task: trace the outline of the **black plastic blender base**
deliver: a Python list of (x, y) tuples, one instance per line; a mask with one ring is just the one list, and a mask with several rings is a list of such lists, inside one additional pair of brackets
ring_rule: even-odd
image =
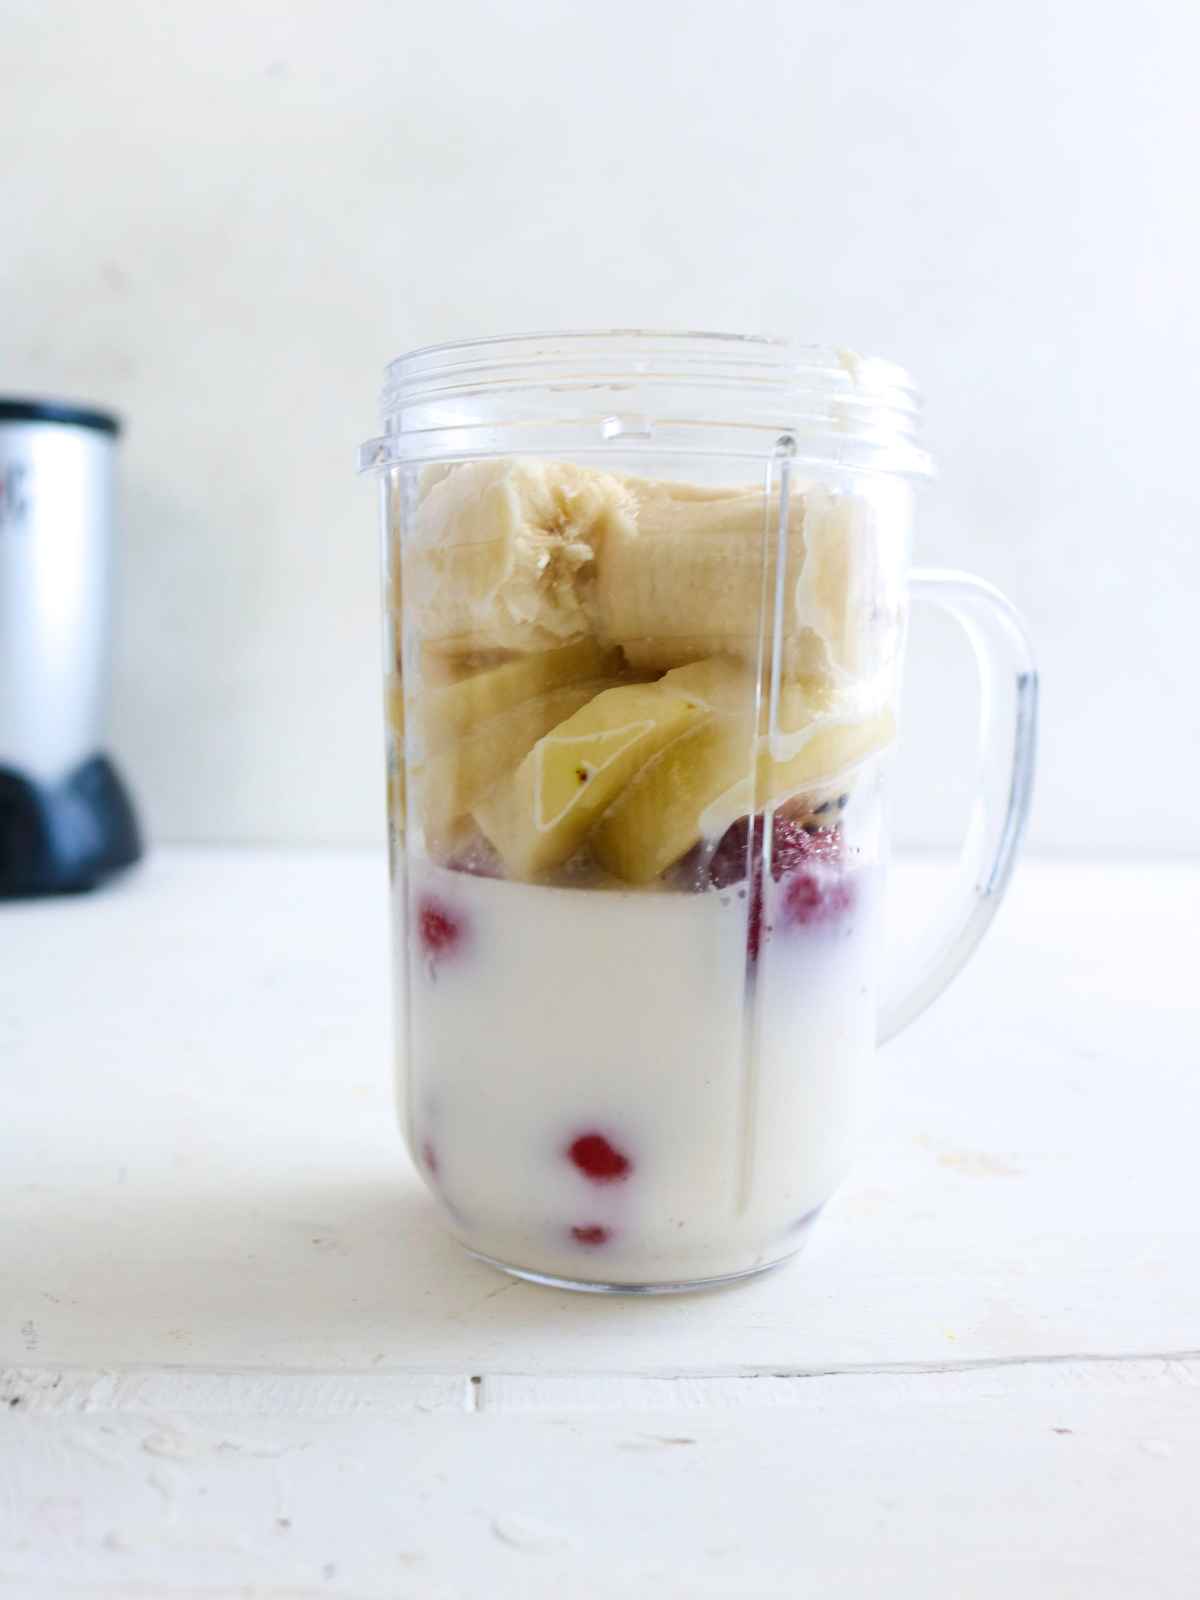
[(114, 872), (135, 862), (142, 854), (141, 836), (128, 793), (108, 758), (100, 754), (86, 761), (58, 785), (45, 786), (9, 768), (0, 768), (0, 898), (46, 895), (89, 889)]

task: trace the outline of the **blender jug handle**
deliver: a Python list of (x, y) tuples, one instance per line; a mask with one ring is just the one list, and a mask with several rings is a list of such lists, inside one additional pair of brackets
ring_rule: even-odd
[(1035, 762), (1038, 682), (1029, 638), (1015, 610), (997, 589), (968, 573), (931, 569), (913, 571), (909, 580), (911, 599), (938, 607), (958, 621), (971, 641), (979, 673), (981, 700), (978, 783), (969, 826), (959, 860), (956, 886), (936, 930), (901, 982), (898, 978), (882, 1000), (878, 1028), (879, 1043), (888, 1041), (915, 1019), (950, 983), (973, 952), (992, 921), (1007, 888), (1029, 811)]

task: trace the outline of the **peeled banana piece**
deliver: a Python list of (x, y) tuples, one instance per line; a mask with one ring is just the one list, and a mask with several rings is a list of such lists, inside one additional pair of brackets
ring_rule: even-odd
[(885, 665), (896, 642), (900, 610), (883, 596), (875, 530), (866, 500), (813, 485), (793, 492), (781, 560), (778, 500), (757, 487), (708, 487), (619, 476), (570, 463), (513, 458), (472, 462), (426, 472), (403, 567), (409, 613), (426, 649), (444, 658), (487, 652), (537, 653), (590, 635), (622, 648), (632, 668), (657, 673), (717, 654), (730, 655), (751, 666), (771, 663), (777, 614), (782, 670), (790, 678), (823, 675), (840, 687)]
[(671, 744), (630, 783), (611, 806), (592, 835), (590, 846), (596, 861), (609, 872), (633, 885), (651, 883), (685, 854), (702, 837), (702, 815), (719, 796), (738, 783), (755, 759), (749, 725), (735, 718), (723, 717), (697, 725)]
[[(660, 680), (663, 687), (691, 695), (718, 713), (750, 721), (757, 701), (759, 733), (770, 732), (772, 708), (768, 683), (763, 680), (760, 691), (755, 675), (741, 663), (728, 657), (716, 656), (668, 671)], [(776, 710), (776, 730), (787, 735), (806, 727), (818, 713), (829, 708), (833, 701), (833, 693), (820, 675), (810, 678), (781, 682)]]
[[(621, 645), (633, 666), (662, 671), (702, 656), (725, 653), (753, 662), (759, 649), (759, 619), (764, 607), (764, 571), (773, 582), (779, 539), (777, 504), (756, 488), (705, 489), (627, 479), (637, 514), (613, 532), (597, 564), (596, 611), (603, 636)], [(804, 550), (799, 509), (793, 504), (785, 560), (785, 586), (793, 591), (803, 568)]]
[(865, 499), (812, 486), (792, 493), (781, 555), (778, 499), (756, 488), (711, 489), (626, 479), (636, 505), (636, 518), (618, 529), (597, 560), (597, 617), (603, 637), (620, 644), (632, 666), (661, 672), (720, 653), (770, 671), (778, 638), (781, 671), (789, 678), (824, 677), (839, 687), (886, 666), (895, 643), (899, 609), (885, 606), (872, 516)]
[(613, 475), (568, 463), (514, 458), (463, 463), (440, 476), (430, 477), (415, 510), (404, 563), (405, 592), (412, 622), (423, 639), (451, 654), (487, 650), (540, 651), (592, 634), (592, 609), (598, 551), (630, 527), (636, 510), (631, 492)]
[(651, 685), (624, 685), (601, 693), (539, 740), (511, 777), (500, 782), (474, 810), (475, 821), (502, 858), (509, 875), (529, 879), (563, 864), (577, 850), (614, 799), (648, 760), (712, 714), (692, 697)]
[(565, 646), (515, 658), (452, 683), (427, 689), (420, 698), (421, 722), (426, 750), (438, 751), (487, 720), (537, 696), (570, 684), (615, 675), (620, 658), (615, 650), (606, 650), (589, 637)]
[(476, 726), (454, 744), (431, 757), (421, 769), (419, 779), (427, 833), (436, 840), (445, 837), (447, 828), (470, 811), (497, 781), (514, 769), (539, 739), (573, 715), (598, 694), (614, 686), (611, 679), (553, 689), (502, 710)]
[(897, 647), (901, 617), (899, 602), (888, 595), (868, 505), (858, 497), (832, 494), (821, 486), (812, 486), (804, 496), (804, 532), (806, 555), (802, 578), (795, 594), (795, 619), (798, 630), (820, 641), (823, 655), (822, 669), (833, 683), (844, 686), (871, 678), (888, 666)]
[[(749, 635), (736, 636), (727, 632), (696, 635), (656, 635), (624, 642), (622, 648), (629, 665), (638, 671), (659, 673), (723, 653), (741, 660), (750, 669), (758, 663), (759, 641)], [(799, 628), (781, 642), (781, 671), (785, 677), (795, 679), (813, 678), (828, 673), (829, 654), (821, 637), (812, 630)], [(764, 665), (769, 672), (771, 665), (771, 643), (769, 637), (763, 641)]]
[(591, 837), (591, 851), (602, 866), (631, 884), (647, 884), (660, 875), (704, 837), (717, 838), (731, 822), (795, 795), (824, 788), (885, 747), (895, 735), (890, 708), (864, 715), (850, 713), (821, 685), (786, 684), (779, 698), (775, 737), (767, 738), (766, 705), (755, 694), (755, 678), (737, 663), (719, 658), (666, 673), (658, 686), (663, 690), (691, 695), (713, 714), (669, 745), (618, 795)]

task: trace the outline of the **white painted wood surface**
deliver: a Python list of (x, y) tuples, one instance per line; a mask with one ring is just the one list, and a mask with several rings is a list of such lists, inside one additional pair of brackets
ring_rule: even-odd
[[(1200, 1479), (1200, 1037), (1194, 927), (1200, 868), (1027, 865), (986, 948), (947, 998), (882, 1055), (858, 1170), (793, 1268), (713, 1295), (655, 1301), (593, 1300), (512, 1283), (465, 1257), (438, 1230), (392, 1130), (383, 867), (374, 853), (162, 852), (128, 882), (89, 900), (0, 907), (0, 1593), (25, 1596), (339, 1596), (849, 1596), (1179, 1597), (1200, 1591), (1195, 1485)], [(900, 873), (896, 922), (904, 929), (938, 874)]]

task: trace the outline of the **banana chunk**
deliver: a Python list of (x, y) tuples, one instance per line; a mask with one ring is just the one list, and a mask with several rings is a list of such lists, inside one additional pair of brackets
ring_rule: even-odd
[(657, 673), (721, 654), (753, 667), (770, 664), (778, 625), (782, 670), (790, 679), (819, 678), (842, 690), (889, 668), (899, 642), (900, 602), (888, 590), (868, 497), (811, 485), (793, 492), (781, 559), (778, 500), (758, 487), (710, 487), (625, 477), (563, 462), (515, 458), (472, 462), (426, 472), (404, 559), (405, 602), (423, 649), (441, 660), (545, 652), (591, 637), (621, 649), (633, 669)]
[(689, 696), (667, 692), (656, 685), (627, 685), (602, 692), (540, 740), (510, 778), (503, 780), (474, 810), (475, 821), (501, 856), (510, 876), (528, 879), (562, 864), (579, 848), (599, 818), (645, 763), (712, 713)]
[[(668, 671), (659, 682), (665, 688), (694, 697), (718, 713), (747, 720), (752, 719), (757, 699), (759, 733), (769, 732), (771, 706), (767, 685), (757, 694), (755, 676), (745, 665), (728, 657), (713, 657)], [(828, 709), (833, 702), (833, 693), (822, 675), (781, 683), (777, 712), (777, 733), (790, 734), (805, 728), (820, 711)]]
[(619, 657), (614, 650), (605, 650), (589, 637), (575, 643), (513, 659), (446, 685), (429, 688), (420, 699), (421, 725), (427, 752), (436, 752), (494, 716), (537, 696), (572, 684), (615, 675)]
[(786, 685), (780, 698), (775, 739), (766, 738), (766, 707), (761, 704), (755, 722), (755, 677), (735, 662), (715, 659), (667, 673), (659, 688), (693, 695), (713, 712), (710, 720), (687, 731), (644, 767), (615, 800), (592, 835), (591, 850), (601, 865), (627, 882), (644, 885), (655, 879), (704, 837), (717, 838), (731, 822), (794, 795), (819, 789), (840, 779), (892, 741), (895, 724), (889, 707), (864, 714), (849, 713), (823, 686)]
[(632, 493), (614, 476), (567, 463), (522, 458), (468, 462), (429, 480), (415, 511), (403, 578), (410, 618), (421, 637), (454, 653), (500, 649), (536, 651), (567, 643), (591, 632), (597, 550), (632, 526), (635, 509)]
[(825, 671), (834, 683), (846, 686), (872, 678), (891, 664), (898, 645), (901, 616), (900, 604), (890, 599), (869, 507), (859, 496), (832, 493), (819, 486), (808, 489), (804, 501), (805, 564), (795, 596), (795, 623), (821, 641)]
[(712, 489), (631, 479), (625, 481), (636, 503), (636, 521), (617, 530), (598, 558), (596, 600), (602, 633), (622, 647), (631, 666), (661, 672), (719, 654), (753, 665), (772, 662), (778, 590), (781, 664), (788, 678), (822, 678), (841, 688), (877, 672), (892, 658), (900, 614), (882, 603), (883, 582), (873, 520), (864, 498), (813, 486), (793, 494), (782, 563), (779, 558), (778, 502), (757, 489)]
[[(748, 661), (756, 658), (760, 617), (764, 599), (764, 563), (770, 563), (769, 576), (773, 578), (779, 531), (771, 524), (777, 508), (758, 489), (708, 489), (633, 479), (626, 482), (636, 504), (636, 519), (616, 529), (605, 545), (597, 566), (597, 609), (603, 636), (621, 644), (630, 663), (642, 669), (663, 670), (721, 651)], [(800, 514), (793, 506), (784, 582), (792, 590), (800, 577), (804, 554)]]
[(437, 842), (444, 838), (450, 825), (468, 813), (496, 782), (513, 770), (539, 740), (614, 683), (610, 680), (556, 688), (504, 709), (471, 729), (460, 741), (432, 756), (418, 774), (427, 833)]

